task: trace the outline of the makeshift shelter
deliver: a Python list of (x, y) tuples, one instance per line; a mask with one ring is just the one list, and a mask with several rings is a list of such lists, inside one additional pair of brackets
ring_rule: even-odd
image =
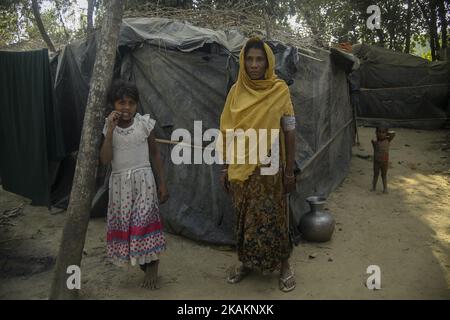
[[(135, 82), (142, 98), (137, 110), (142, 113), (149, 113), (157, 122), (156, 137), (170, 140), (172, 131), (178, 128), (188, 129), (193, 136), (194, 121), (202, 121), (202, 130), (219, 127), (219, 121), (228, 89), (236, 79), (238, 67), (237, 56), (246, 39), (243, 35), (236, 31), (215, 31), (164, 18), (132, 18), (124, 20), (120, 31), (116, 75)], [(319, 194), (326, 196), (346, 177), (349, 167), (354, 136), (354, 124), (345, 69), (349, 67), (337, 60), (339, 53), (316, 49), (313, 59), (300, 54), (297, 49), (279, 42), (269, 41), (276, 55), (278, 75), (289, 84), (298, 122), (296, 159), (301, 172), (296, 191), (290, 198), (294, 230), (302, 214), (309, 210), (305, 201), (306, 196)], [(173, 146), (161, 144), (171, 198), (161, 209), (165, 224), (169, 231), (197, 240), (223, 244), (233, 244), (233, 231), (234, 216), (229, 197), (223, 191), (219, 183), (220, 166), (203, 164), (191, 165), (175, 165), (171, 162), (170, 153)], [(95, 37), (87, 41), (81, 41), (67, 45), (59, 58), (55, 86), (56, 95), (62, 118), (66, 151), (71, 152), (77, 149), (95, 54)], [(104, 193), (106, 184), (100, 177), (98, 194), (94, 202), (94, 214), (100, 213), (106, 214)], [(68, 173), (59, 177), (63, 181), (69, 181)], [(343, 57), (348, 65), (354, 63)]]
[(357, 116), (359, 123), (371, 126), (383, 125), (393, 127), (426, 128), (430, 129), (442, 127), (450, 115), (449, 102), (450, 96), (450, 62), (440, 61), (430, 62), (419, 57), (389, 50), (384, 48), (362, 44), (353, 45), (353, 54), (360, 59), (360, 69), (354, 71), (352, 78), (352, 90), (355, 96)]
[[(155, 133), (157, 138), (170, 140), (172, 131), (178, 128), (188, 129), (193, 137), (194, 121), (202, 121), (202, 131), (219, 127), (219, 121), (227, 93), (236, 78), (238, 70), (238, 53), (247, 39), (237, 30), (217, 31), (193, 26), (187, 23), (161, 18), (130, 18), (123, 21), (119, 36), (118, 53), (115, 68), (115, 77), (121, 77), (135, 82), (139, 90), (141, 99), (137, 112), (150, 114), (156, 121)], [(301, 49), (276, 41), (268, 41), (276, 56), (276, 73), (289, 84), (298, 125), (296, 131), (296, 160), (299, 171), (297, 191), (290, 195), (290, 206), (293, 232), (298, 235), (297, 226), (301, 216), (310, 210), (304, 198), (313, 195), (328, 196), (331, 191), (339, 185), (348, 173), (355, 130), (355, 124), (349, 96), (347, 75), (355, 60), (337, 50), (329, 51), (317, 48)], [(219, 183), (220, 166), (203, 164), (189, 165), (174, 165), (169, 155), (174, 145), (161, 143), (160, 147), (165, 162), (170, 198), (161, 208), (163, 219), (167, 230), (196, 240), (220, 244), (234, 244), (234, 215), (229, 197), (222, 189)], [(62, 206), (67, 204), (73, 176), (91, 75), (95, 59), (96, 41), (94, 36), (89, 39), (72, 43), (66, 46), (52, 65), (55, 73), (54, 92), (60, 117), (66, 157), (60, 163), (52, 190), (52, 203)], [(93, 203), (92, 216), (106, 215), (107, 187), (108, 174), (106, 168), (99, 167), (97, 183), (98, 191)]]

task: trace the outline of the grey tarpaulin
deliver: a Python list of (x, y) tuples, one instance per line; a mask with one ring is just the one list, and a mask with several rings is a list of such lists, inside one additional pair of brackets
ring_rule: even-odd
[(238, 53), (246, 39), (243, 35), (234, 30), (226, 31), (215, 31), (208, 29), (198, 27), (185, 23), (164, 18), (130, 18), (123, 20), (122, 26), (120, 31), (119, 46), (135, 47), (144, 43), (167, 49), (175, 49), (184, 52), (189, 52), (203, 47), (207, 44), (216, 44), (230, 52), (234, 53)]
[(431, 62), (416, 56), (396, 52), (375, 46), (363, 45), (353, 45), (353, 52), (360, 60), (361, 64), (359, 72), (360, 80), (360, 100), (357, 108), (358, 118), (362, 123), (374, 126), (379, 125), (416, 128), (439, 128), (444, 124), (449, 114), (448, 106), (450, 79), (450, 62)]
[[(236, 32), (218, 32), (191, 26), (180, 22), (156, 18), (125, 19), (120, 34), (118, 64), (122, 77), (133, 81), (137, 84), (141, 97), (139, 112), (149, 113), (158, 122), (155, 131), (158, 138), (170, 139), (172, 131), (178, 128), (188, 129), (193, 137), (194, 121), (202, 121), (202, 131), (219, 126), (219, 120), (230, 84), (235, 80), (238, 68), (237, 55), (246, 38)], [(276, 66), (277, 74), (289, 84), (298, 123), (297, 134), (296, 160), (302, 172), (297, 186), (298, 191), (291, 195), (290, 205), (295, 226), (302, 215), (309, 210), (305, 201), (306, 197), (314, 194), (327, 196), (345, 177), (349, 169), (354, 133), (348, 86), (344, 65), (336, 62), (328, 51), (318, 50), (315, 56), (322, 62), (299, 55), (296, 49), (278, 42), (270, 42), (277, 59)], [(229, 197), (223, 192), (219, 184), (219, 165), (174, 165), (169, 156), (173, 146), (160, 144), (166, 167), (170, 199), (161, 209), (165, 225), (169, 231), (197, 240), (221, 244), (230, 244), (234, 242), (234, 218)], [(60, 59), (60, 65), (71, 65), (58, 74), (56, 91), (71, 87), (77, 88), (78, 92), (65, 91), (65, 96), (59, 94), (62, 109), (66, 99), (77, 97), (77, 101), (85, 101), (88, 93), (88, 83), (93, 64), (93, 58), (96, 47), (91, 43), (79, 42), (68, 45)], [(95, 206), (105, 214), (107, 208)], [(85, 105), (72, 106), (82, 111)]]

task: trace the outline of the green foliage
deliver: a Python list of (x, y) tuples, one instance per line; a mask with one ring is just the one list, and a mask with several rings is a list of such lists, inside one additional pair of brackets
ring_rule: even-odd
[[(353, 42), (351, 43), (364, 42), (374, 44), (380, 44), (395, 50), (404, 51), (406, 42), (407, 32), (407, 1), (389, 0), (381, 0), (376, 2), (381, 11), (381, 30), (371, 30), (367, 27), (366, 23), (371, 14), (367, 13), (367, 8), (374, 3), (372, 0), (338, 0), (334, 1), (330, 0), (296, 0), (296, 8), (299, 18), (306, 21), (307, 26), (313, 34), (325, 42)], [(412, 1), (410, 20), (410, 35), (419, 34), (427, 31), (422, 27), (423, 23), (418, 17), (420, 15), (418, 6)]]
[(19, 14), (15, 11), (10, 12), (0, 8), (0, 46), (5, 46), (11, 43), (16, 42), (19, 40), (17, 32), (18, 28), (19, 20)]
[[(41, 35), (35, 21), (31, 6), (31, 0), (3, 0), (0, 6), (0, 46), (6, 46), (24, 41), (41, 39)], [(79, 31), (68, 28), (66, 19), (74, 14), (74, 6), (75, 1), (67, 0), (48, 1), (38, 0), (40, 8), (40, 15), (46, 31), (52, 41), (58, 44), (64, 44), (74, 36)]]
[[(379, 0), (375, 2), (371, 0), (158, 0), (158, 5), (189, 9), (200, 10), (205, 7), (220, 9), (228, 9), (233, 7), (244, 8), (250, 8), (260, 15), (267, 15), (271, 21), (289, 27), (289, 19), (293, 16), (297, 17), (298, 28), (294, 31), (302, 36), (314, 37), (321, 44), (348, 42), (355, 43), (362, 42), (381, 45), (399, 51), (405, 51), (406, 41), (408, 34), (408, 0)], [(41, 7), (41, 16), (45, 27), (50, 37), (54, 42), (63, 44), (72, 39), (86, 36), (86, 29), (87, 25), (86, 12), (82, 13), (80, 19), (76, 23), (67, 21), (68, 17), (73, 16), (78, 4), (76, 0), (59, 0), (55, 1), (39, 0)], [(2, 0), (0, 4), (0, 46), (35, 38), (40, 36), (39, 31), (33, 22), (34, 18), (31, 9), (31, 0)], [(424, 48), (429, 43), (428, 28), (416, 0), (411, 0), (410, 29), (410, 52), (414, 52), (417, 43)], [(371, 30), (367, 28), (366, 22), (370, 15), (366, 11), (369, 5), (376, 4), (381, 8), (381, 30)], [(106, 8), (107, 0), (96, 0), (94, 26), (100, 27)], [(146, 4), (149, 0), (127, 0), (125, 9), (138, 8)], [(445, 10), (450, 9), (450, 1), (445, 6)], [(432, 0), (421, 0), (426, 5)]]
[(421, 57), (430, 61), (432, 61), (432, 59), (431, 50), (430, 50), (426, 52), (421, 55)]

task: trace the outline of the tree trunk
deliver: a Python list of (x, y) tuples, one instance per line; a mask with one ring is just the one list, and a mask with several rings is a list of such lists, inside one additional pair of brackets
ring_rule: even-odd
[(435, 61), (436, 59), (436, 54), (435, 43), (435, 39), (430, 33), (430, 45), (432, 61)]
[(66, 41), (69, 41), (70, 39), (70, 34), (69, 34), (65, 25), (63, 17), (62, 18), (61, 7), (59, 1), (54, 1), (55, 7), (56, 7), (59, 19), (64, 31), (66, 39)]
[(394, 44), (393, 46), (394, 40), (394, 26), (392, 25), (388, 25), (387, 30), (388, 35), (389, 39), (389, 49), (394, 50)]
[(384, 47), (385, 43), (384, 35), (382, 29), (375, 29), (378, 37), (379, 39), (379, 43), (381, 47)]
[(448, 43), (447, 34), (448, 23), (446, 18), (445, 5), (444, 0), (439, 0), (438, 3), (438, 7), (439, 17), (441, 25), (442, 44), (442, 48), (445, 49), (448, 47)]
[(93, 19), (93, 15), (95, 4), (95, 0), (88, 0), (87, 17), (87, 32), (88, 36), (92, 34), (94, 30)]
[(430, 5), (431, 9), (430, 7), (431, 14), (430, 15), (430, 20), (432, 31), (432, 35), (434, 38), (435, 47), (436, 53), (438, 53), (440, 49), (439, 37), (437, 29), (437, 17), (436, 13), (437, 5), (437, 1), (435, 0), (431, 0)]
[[(424, 18), (429, 30), (430, 44), (430, 49), (432, 58), (432, 62), (436, 60), (436, 51), (435, 42), (434, 29), (431, 20), (430, 16), (429, 16), (426, 8), (423, 3), (422, 3), (418, 0), (417, 0), (417, 4), (418, 3)], [(431, 10), (436, 7), (433, 5), (434, 1), (432, 0), (430, 4), (431, 6)]]
[(318, 31), (318, 26), (314, 23), (312, 15), (312, 11), (308, 8), (303, 7), (298, 9), (301, 10), (302, 15), (305, 20), (307, 25), (308, 25), (311, 30), (314, 41), (316, 45), (321, 46), (322, 44), (322, 31), (321, 33), (319, 29)]
[(411, 41), (410, 42), (411, 34), (411, 7), (412, 5), (411, 0), (408, 0), (407, 6), (408, 4), (407, 12), (407, 16), (406, 20), (407, 24), (405, 49), (405, 53), (410, 53)]
[(104, 118), (107, 91), (112, 79), (118, 39), (119, 31), (123, 13), (123, 0), (111, 0), (103, 21), (102, 30), (98, 45), (86, 108), (77, 162), (66, 220), (63, 232), (50, 293), (50, 299), (70, 299), (78, 297), (78, 290), (68, 290), (66, 283), (69, 275), (65, 272), (70, 265), (80, 266), (90, 214), (91, 204), (94, 195), (96, 170), (98, 164), (101, 130), (101, 123)]
[(269, 15), (266, 13), (264, 17), (266, 32), (266, 40), (272, 40), (271, 25)]
[(37, 0), (32, 0), (32, 9), (35, 20), (40, 33), (42, 37), (50, 51), (54, 52), (56, 51), (54, 46), (46, 31), (41, 18), (38, 5)]

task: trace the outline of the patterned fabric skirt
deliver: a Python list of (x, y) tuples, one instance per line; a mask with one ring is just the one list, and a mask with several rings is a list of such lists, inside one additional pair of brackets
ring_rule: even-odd
[(231, 192), (233, 204), (237, 217), (236, 222), (237, 250), (239, 259), (246, 267), (263, 272), (263, 273), (272, 272), (280, 267), (280, 262), (290, 257), (292, 249), (292, 244), (290, 240), (287, 222), (285, 195), (283, 193), (283, 187), (281, 173), (274, 175), (265, 175), (253, 174), (244, 182), (231, 183)]
[(163, 228), (159, 213), (156, 183), (152, 171), (150, 167), (146, 167), (128, 171), (123, 173), (113, 173), (110, 178), (109, 183), (109, 200), (107, 218), (107, 256), (114, 264), (123, 265), (131, 262), (131, 265), (144, 264), (158, 259), (160, 254), (165, 248), (165, 238), (163, 232)]

